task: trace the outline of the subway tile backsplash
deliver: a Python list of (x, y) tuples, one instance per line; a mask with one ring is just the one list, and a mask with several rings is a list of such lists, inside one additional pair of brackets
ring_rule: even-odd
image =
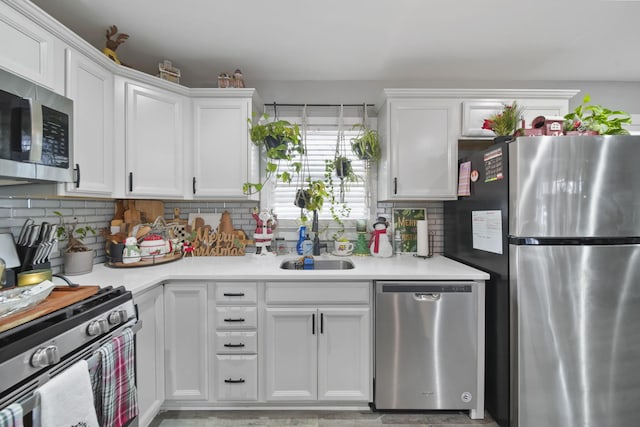
[[(98, 231), (108, 229), (114, 214), (114, 200), (76, 199), (42, 198), (0, 198), (0, 232), (11, 232), (16, 239), (25, 220), (31, 217), (37, 225), (45, 221), (55, 224), (59, 224), (59, 218), (52, 212), (57, 211), (63, 213), (66, 223), (77, 218), (80, 225), (88, 224)], [(185, 201), (165, 201), (165, 218), (169, 219), (174, 217), (174, 208), (180, 208), (181, 219), (187, 219), (189, 213), (221, 213), (226, 210), (231, 213), (234, 227), (244, 230), (251, 239), (255, 223), (251, 213), (257, 202)], [(383, 215), (391, 221), (393, 209), (400, 207), (426, 208), (430, 232), (434, 230), (434, 253), (442, 253), (444, 248), (443, 235), (443, 202), (405, 203), (390, 203), (386, 202), (377, 204), (375, 216)], [(85, 239), (85, 243), (97, 252), (95, 263), (105, 262), (105, 239), (99, 234)], [(62, 242), (50, 258), (53, 271), (57, 273), (63, 272), (62, 251), (66, 243)], [(289, 241), (289, 247), (295, 246), (295, 242)], [(277, 231), (287, 231), (285, 228)]]

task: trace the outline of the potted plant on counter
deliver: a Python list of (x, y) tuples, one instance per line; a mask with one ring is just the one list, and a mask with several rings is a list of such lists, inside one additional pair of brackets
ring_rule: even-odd
[(77, 218), (73, 217), (73, 222), (67, 223), (64, 220), (64, 216), (58, 210), (53, 213), (58, 216), (60, 221), (56, 231), (59, 241), (67, 241), (67, 246), (64, 251), (64, 271), (66, 275), (77, 275), (91, 273), (95, 256), (95, 251), (84, 244), (83, 240), (90, 235), (96, 235), (96, 230), (89, 225), (79, 227)]
[(295, 175), (299, 174), (302, 166), (296, 157), (304, 153), (299, 125), (282, 120), (269, 121), (269, 116), (265, 113), (257, 124), (253, 124), (249, 118), (250, 130), (249, 134), (251, 140), (255, 145), (264, 149), (266, 160), (264, 180), (258, 183), (244, 183), (242, 191), (246, 194), (253, 194), (261, 191), (265, 183), (275, 174), (276, 179), (285, 183), (290, 183)]

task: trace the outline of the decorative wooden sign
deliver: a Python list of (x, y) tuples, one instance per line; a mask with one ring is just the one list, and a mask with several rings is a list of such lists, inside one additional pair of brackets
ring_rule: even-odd
[(220, 232), (211, 232), (211, 226), (200, 227), (196, 231), (196, 236), (193, 242), (193, 256), (244, 256), (247, 243), (246, 236), (244, 232), (240, 230), (236, 230), (232, 233)]

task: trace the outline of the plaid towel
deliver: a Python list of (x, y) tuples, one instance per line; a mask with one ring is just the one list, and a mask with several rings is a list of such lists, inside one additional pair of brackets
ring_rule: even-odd
[(21, 405), (16, 403), (13, 403), (4, 409), (0, 411), (0, 427), (23, 427), (23, 409)]
[(135, 365), (134, 334), (128, 327), (121, 336), (114, 338), (108, 343), (104, 345), (97, 350), (99, 361), (95, 369), (92, 373), (92, 383), (94, 394), (94, 402), (100, 425), (104, 427), (119, 427), (123, 426), (138, 414), (137, 394), (135, 384)]

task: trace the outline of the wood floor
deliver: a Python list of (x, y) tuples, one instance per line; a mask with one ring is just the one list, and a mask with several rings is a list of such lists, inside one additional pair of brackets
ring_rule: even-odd
[(454, 411), (447, 411), (411, 413), (384, 413), (363, 411), (261, 411), (169, 411), (160, 413), (149, 427), (200, 427), (227, 426), (234, 427), (243, 426), (274, 427), (285, 426), (308, 427), (368, 427), (378, 426), (401, 427), (467, 427), (471, 426), (498, 427), (488, 414), (483, 420), (473, 420), (469, 418), (468, 412)]

